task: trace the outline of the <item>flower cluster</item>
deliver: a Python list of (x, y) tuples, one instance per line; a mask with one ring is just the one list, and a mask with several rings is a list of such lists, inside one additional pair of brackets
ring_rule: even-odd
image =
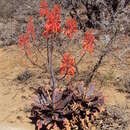
[(35, 29), (33, 21), (33, 17), (31, 16), (30, 16), (27, 26), (27, 31), (26, 31), (28, 35), (31, 35), (34, 42), (36, 40), (36, 36)]
[(32, 15), (29, 19), (28, 24), (27, 22), (27, 27), (26, 32), (20, 35), (18, 39), (18, 43), (19, 47), (23, 48), (21, 49), (26, 49), (27, 54), (29, 54), (29, 50), (30, 44), (29, 46), (30, 41), (30, 37), (31, 35), (34, 42), (36, 40), (36, 36), (34, 27)]
[(40, 3), (40, 17), (45, 16), (47, 16), (49, 11), (48, 10), (48, 3), (44, 0), (42, 0)]
[[(48, 9), (48, 5), (46, 1), (44, 0), (40, 2), (40, 15), (41, 17), (44, 16), (46, 21), (45, 24), (44, 28), (45, 30), (42, 35), (46, 38), (48, 38), (49, 35), (52, 34), (61, 32), (61, 13), (60, 6), (56, 4), (56, 6), (55, 4), (52, 10), (50, 10)], [(73, 35), (77, 30), (77, 25), (76, 20), (72, 18), (68, 18), (66, 21), (64, 29), (64, 34), (70, 38), (71, 40)]]
[[(63, 30), (61, 28), (61, 10), (59, 5), (57, 4), (56, 3), (52, 9), (49, 9), (48, 4), (45, 0), (42, 0), (40, 3), (40, 16), (45, 18), (44, 32), (42, 34), (43, 37), (47, 39), (50, 38), (54, 38), (51, 36), (56, 36), (52, 34), (54, 34), (59, 33), (63, 31), (64, 34), (71, 39), (72, 39), (73, 36), (75, 32), (76, 34), (77, 28), (77, 24), (76, 20), (72, 18), (68, 18), (65, 23)], [(33, 42), (36, 40), (35, 28), (34, 27), (33, 20), (32, 16), (31, 16), (28, 21), (27, 26), (26, 32), (20, 35), (18, 41), (19, 45), (22, 49), (26, 49), (25, 50), (28, 55), (30, 50), (30, 45), (29, 43), (31, 42), (30, 39), (31, 38)], [(75, 67), (75, 63), (74, 59), (71, 54), (65, 53), (62, 60), (61, 69), (61, 73), (62, 75), (65, 74), (68, 76), (74, 76)], [(93, 50), (94, 46), (94, 42), (95, 38), (91, 31), (87, 31), (85, 34), (84, 40), (82, 46), (83, 49), (82, 54), (85, 54), (87, 50), (90, 54)]]
[(23, 33), (25, 34), (21, 34), (19, 37), (18, 41), (19, 47), (26, 47), (28, 45), (29, 41), (29, 37), (27, 33)]
[(47, 4), (46, 4), (44, 0), (44, 3), (41, 4), (42, 8), (43, 6), (47, 7), (45, 9), (41, 9), (41, 10), (40, 14), (44, 16), (45, 16), (46, 20), (44, 27), (45, 30), (42, 35), (44, 36), (42, 37), (48, 38), (48, 36), (52, 34), (61, 32), (61, 17), (60, 19), (61, 13), (60, 6), (56, 4), (57, 5), (54, 5), (53, 9), (49, 11), (48, 8)]
[(68, 36), (71, 40), (73, 35), (77, 30), (77, 25), (76, 20), (72, 18), (68, 18), (66, 21), (64, 32), (65, 35)]
[(94, 36), (91, 31), (89, 31), (85, 33), (85, 35), (84, 40), (82, 45), (83, 49), (83, 53), (85, 53), (87, 50), (89, 53), (93, 52), (94, 44), (95, 37)]
[(74, 71), (75, 71), (74, 67), (75, 63), (74, 59), (71, 54), (67, 53), (65, 53), (63, 57), (62, 62), (60, 69), (60, 71), (61, 75), (65, 74), (69, 79), (69, 76), (74, 76)]

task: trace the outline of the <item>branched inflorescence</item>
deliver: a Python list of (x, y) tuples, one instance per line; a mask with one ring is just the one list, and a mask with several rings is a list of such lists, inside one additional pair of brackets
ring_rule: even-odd
[[(78, 30), (77, 28), (77, 24), (76, 20), (70, 17), (65, 22), (63, 28), (61, 25), (61, 9), (59, 5), (54, 5), (52, 9), (49, 9), (48, 3), (44, 0), (40, 1), (40, 16), (42, 19), (43, 17), (45, 22), (41, 36), (45, 39), (46, 42), (42, 45), (46, 47), (47, 53), (47, 68), (50, 74), (50, 83), (51, 89), (47, 91), (43, 91), (40, 87), (37, 92), (39, 95), (37, 99), (35, 99), (35, 104), (33, 105), (32, 112), (32, 119), (35, 124), (37, 129), (40, 130), (45, 130), (49, 128), (49, 130), (54, 129), (64, 129), (68, 130), (76, 128), (74, 127), (76, 126), (79, 130), (82, 129), (89, 128), (89, 124), (88, 118), (95, 118), (94, 114), (97, 112), (100, 112), (99, 108), (103, 103), (103, 99), (102, 95), (96, 95), (88, 98), (84, 92), (85, 92), (82, 87), (82, 91), (81, 91), (81, 87), (77, 88), (80, 89), (78, 92), (74, 89), (69, 89), (67, 88), (63, 90), (57, 89), (57, 83), (55, 75), (53, 59), (53, 54), (54, 50), (57, 46), (53, 43), (58, 41), (57, 39), (59, 35), (60, 34), (64, 34), (64, 36), (70, 40), (72, 40), (74, 35)], [(94, 36), (91, 31), (87, 31), (85, 34), (84, 39), (82, 45), (82, 54), (80, 59), (76, 63), (76, 59), (70, 52), (64, 51), (61, 62), (60, 67), (60, 73), (63, 77), (64, 78), (71, 79), (75, 74), (78, 69), (77, 65), (78, 65), (85, 55), (87, 51), (92, 54), (94, 47)], [(18, 41), (19, 46), (24, 50), (27, 56), (32, 53), (31, 52), (31, 46), (37, 43), (35, 28), (33, 22), (33, 18), (31, 15), (28, 21), (26, 32), (20, 35)], [(37, 64), (33, 62), (31, 62), (35, 65)], [(87, 113), (88, 110), (91, 113)], [(81, 127), (77, 126), (81, 124)], [(71, 119), (68, 118), (70, 117)]]

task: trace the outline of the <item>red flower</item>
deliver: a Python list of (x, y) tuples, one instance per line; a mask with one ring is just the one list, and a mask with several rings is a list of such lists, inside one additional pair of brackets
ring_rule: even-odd
[(43, 36), (46, 38), (48, 38), (48, 35), (56, 33), (61, 31), (61, 21), (60, 14), (61, 16), (60, 6), (59, 5), (55, 5), (51, 11), (49, 12), (46, 20), (45, 27), (44, 26), (45, 30), (43, 33)]
[(74, 67), (75, 63), (74, 59), (71, 54), (65, 53), (63, 57), (61, 67), (60, 66), (60, 71), (61, 75), (66, 74), (69, 79), (70, 74), (72, 76), (74, 76), (74, 71), (75, 71)]
[(71, 40), (73, 35), (77, 30), (77, 25), (76, 20), (72, 18), (68, 18), (66, 21), (64, 33), (66, 35), (67, 35)]
[(49, 13), (48, 8), (48, 3), (44, 0), (42, 0), (40, 3), (40, 17), (44, 16), (48, 16), (48, 11)]
[(28, 56), (31, 52), (30, 49), (29, 41), (30, 42), (28, 33), (23, 33), (25, 34), (21, 34), (19, 37), (18, 42), (19, 47), (23, 49), (22, 50), (26, 49), (25, 50)]
[(33, 17), (31, 15), (27, 24), (27, 30), (26, 31), (28, 34), (29, 36), (31, 34), (34, 42), (36, 39), (36, 35), (34, 26), (33, 21)]
[(34, 28), (33, 20), (32, 15), (29, 19), (29, 22), (28, 20), (27, 26), (26, 33), (20, 35), (18, 39), (18, 44), (20, 48), (25, 49), (27, 54), (31, 53), (30, 52), (30, 44), (29, 46), (30, 40), (30, 35), (32, 35), (32, 38), (34, 42), (36, 40), (36, 36)]
[(27, 46), (27, 45), (29, 42), (29, 35), (26, 33), (22, 34), (19, 36), (18, 42), (20, 47)]
[(82, 45), (83, 49), (83, 53), (87, 52), (85, 51), (87, 50), (90, 54), (93, 50), (94, 46), (94, 42), (95, 38), (91, 31), (89, 31), (85, 33), (85, 35), (84, 40)]

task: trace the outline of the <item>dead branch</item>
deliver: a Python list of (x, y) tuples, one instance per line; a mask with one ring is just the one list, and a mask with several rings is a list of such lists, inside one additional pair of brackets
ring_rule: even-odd
[(102, 51), (100, 56), (97, 62), (94, 66), (90, 73), (88, 75), (86, 80), (85, 78), (86, 85), (90, 85), (89, 84), (91, 81), (94, 75), (95, 74), (102, 63), (103, 60), (108, 53), (110, 53), (111, 48), (110, 50), (111, 46), (115, 40), (116, 39), (117, 31), (116, 29), (116, 31), (113, 35), (111, 39), (107, 45), (106, 44), (105, 50)]

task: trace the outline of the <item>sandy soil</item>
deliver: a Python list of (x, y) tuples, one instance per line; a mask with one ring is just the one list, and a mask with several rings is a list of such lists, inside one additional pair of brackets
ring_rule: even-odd
[[(13, 130), (15, 130), (18, 125), (18, 129), (20, 125), (22, 130), (22, 129), (27, 130), (24, 128), (28, 128), (26, 129), (30, 130), (34, 129), (34, 126), (31, 126), (29, 122), (31, 121), (27, 118), (28, 114), (27, 112), (25, 113), (26, 110), (24, 109), (27, 109), (29, 104), (30, 104), (32, 92), (27, 89), (24, 88), (24, 87), (21, 89), (20, 85), (16, 85), (13, 81), (17, 76), (20, 72), (21, 72), (27, 67), (26, 62), (26, 60), (22, 58), (23, 56), (21, 52), (19, 51), (14, 47), (16, 50), (11, 49), (13, 48), (4, 49), (0, 49), (0, 129), (3, 130), (7, 130), (4, 128), (8, 127), (8, 130), (11, 130), (11, 126)], [(6, 126), (8, 126), (9, 123), (9, 127)]]

